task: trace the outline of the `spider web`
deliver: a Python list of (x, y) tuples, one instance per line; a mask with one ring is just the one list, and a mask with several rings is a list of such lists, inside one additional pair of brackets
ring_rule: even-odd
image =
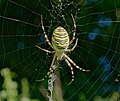
[(45, 39), (42, 33), (41, 25), (40, 21), (40, 17), (42, 14), (45, 30), (50, 40), (53, 30), (59, 25), (64, 27), (68, 32), (71, 39), (74, 31), (73, 24), (73, 20), (71, 14), (73, 15), (77, 26), (76, 32), (76, 36), (79, 39), (78, 44), (74, 51), (67, 54), (76, 64), (85, 69), (89, 69), (91, 71), (88, 73), (84, 72), (77, 70), (79, 69), (74, 68), (75, 75), (75, 79), (74, 83), (69, 86), (65, 85), (71, 80), (71, 73), (68, 66), (64, 61), (60, 61), (60, 67), (61, 77), (64, 94), (64, 99), (67, 101), (84, 101), (93, 101), (96, 96), (106, 97), (116, 91), (120, 93), (119, 78), (120, 56), (120, 29), (119, 25), (120, 15), (120, 2), (117, 0), (108, 0), (110, 1), (104, 0), (73, 0), (75, 1), (69, 0), (36, 0), (32, 1), (28, 0), (23, 1), (19, 0), (0, 0), (0, 67), (2, 68), (9, 67), (12, 71), (16, 72), (18, 79), (24, 77), (28, 78), (32, 88), (31, 95), (35, 95), (34, 89), (36, 89), (36, 84), (35, 80), (43, 78), (46, 74), (48, 70), (52, 60), (53, 55), (45, 53), (34, 46), (39, 43), (40, 47), (51, 50), (49, 46), (45, 41)]

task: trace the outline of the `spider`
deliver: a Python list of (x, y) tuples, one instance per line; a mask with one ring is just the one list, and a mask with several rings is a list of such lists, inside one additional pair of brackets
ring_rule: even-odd
[(86, 70), (77, 66), (75, 62), (67, 56), (65, 52), (70, 52), (74, 50), (77, 45), (78, 41), (78, 38), (76, 38), (76, 41), (74, 45), (71, 49), (68, 48), (75, 39), (76, 29), (75, 19), (74, 19), (73, 15), (71, 15), (73, 20), (74, 26), (74, 31), (73, 36), (71, 40), (70, 41), (69, 36), (65, 28), (64, 28), (60, 26), (59, 26), (55, 29), (54, 30), (52, 36), (52, 43), (50, 42), (46, 33), (45, 30), (43, 23), (43, 18), (41, 14), (41, 21), (43, 33), (45, 37), (46, 41), (49, 45), (54, 51), (50, 51), (46, 49), (44, 49), (39, 46), (38, 45), (37, 43), (36, 47), (48, 53), (50, 53), (54, 54), (54, 55), (51, 65), (49, 69), (49, 72), (46, 74), (49, 76), (53, 73), (54, 69), (53, 66), (54, 68), (54, 63), (56, 60), (57, 58), (57, 62), (58, 61), (62, 59), (65, 60), (65, 61), (70, 68), (71, 70), (72, 78), (69, 84), (71, 84), (74, 80), (74, 74), (72, 65), (79, 69), (79, 70), (87, 72), (91, 70)]

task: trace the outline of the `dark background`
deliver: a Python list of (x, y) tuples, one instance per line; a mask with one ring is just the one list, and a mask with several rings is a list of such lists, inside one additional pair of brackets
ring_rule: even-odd
[(79, 71), (78, 69), (74, 68), (75, 76), (75, 81), (69, 86), (65, 85), (71, 80), (71, 73), (68, 66), (64, 61), (60, 61), (60, 67), (63, 69), (60, 69), (62, 85), (64, 94), (64, 98), (68, 101), (85, 101), (83, 100), (77, 100), (81, 98), (81, 97), (86, 99), (88, 101), (93, 101), (94, 97), (97, 96), (107, 97), (110, 94), (116, 91), (118, 92), (120, 91), (119, 78), (120, 56), (120, 28), (119, 24), (120, 16), (120, 0), (81, 0), (83, 1), (77, 0), (62, 0), (61, 7), (59, 0), (0, 0), (0, 69), (7, 67), (12, 71), (16, 73), (16, 80), (19, 82), (21, 78), (26, 77), (29, 81), (30, 85), (31, 97), (44, 99), (38, 90), (39, 85), (46, 85), (45, 81), (37, 83), (34, 81), (43, 78), (46, 74), (48, 70), (52, 60), (53, 55), (45, 53), (34, 46), (40, 42), (40, 46), (46, 49), (52, 50), (47, 44), (43, 35), (42, 32), (40, 20), (40, 16), (43, 15), (43, 20), (46, 32), (50, 40), (53, 30), (59, 25), (64, 27), (68, 32), (71, 39), (73, 31), (73, 21), (71, 15), (71, 13), (74, 17), (77, 25), (76, 36), (79, 40), (78, 45), (73, 52), (67, 54), (77, 64), (81, 67), (85, 69), (89, 69), (91, 71), (88, 73)]

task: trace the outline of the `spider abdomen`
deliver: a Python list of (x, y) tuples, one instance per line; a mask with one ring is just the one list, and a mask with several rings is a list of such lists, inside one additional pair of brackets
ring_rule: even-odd
[(55, 50), (58, 51), (64, 51), (68, 48), (69, 44), (69, 37), (67, 31), (62, 27), (60, 26), (56, 28), (53, 33), (52, 38), (52, 44)]

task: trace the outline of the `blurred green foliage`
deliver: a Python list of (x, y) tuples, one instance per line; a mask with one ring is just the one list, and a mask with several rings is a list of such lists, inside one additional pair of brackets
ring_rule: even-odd
[(17, 82), (12, 80), (12, 74), (8, 68), (3, 69), (1, 70), (1, 74), (4, 78), (4, 82), (2, 86), (3, 86), (3, 88), (0, 92), (0, 101), (39, 101), (37, 100), (30, 99), (29, 92), (29, 85), (27, 79), (23, 78), (21, 81), (22, 83), (22, 88), (21, 89), (22, 93), (20, 94), (18, 94), (18, 83)]
[[(42, 101), (39, 99), (40, 100), (35, 99), (37, 100), (33, 99), (30, 99), (29, 90), (29, 85), (27, 79), (23, 78), (21, 81), (22, 85), (21, 91), (23, 92), (20, 94), (18, 94), (18, 85), (21, 85), (19, 84), (15, 81), (13, 81), (12, 76), (12, 75), (11, 71), (7, 68), (6, 68), (1, 70), (1, 74), (4, 78), (4, 82), (2, 86), (4, 86), (1, 88), (3, 88), (0, 92), (0, 101)], [(118, 101), (118, 100), (120, 96), (120, 94), (118, 92), (114, 92), (110, 97), (105, 98), (99, 97), (101, 96), (96, 96), (94, 99), (94, 101)], [(80, 94), (79, 92), (79, 97), (80, 101), (87, 101), (87, 100), (82, 92)], [(58, 91), (57, 93), (59, 93), (59, 88)]]

